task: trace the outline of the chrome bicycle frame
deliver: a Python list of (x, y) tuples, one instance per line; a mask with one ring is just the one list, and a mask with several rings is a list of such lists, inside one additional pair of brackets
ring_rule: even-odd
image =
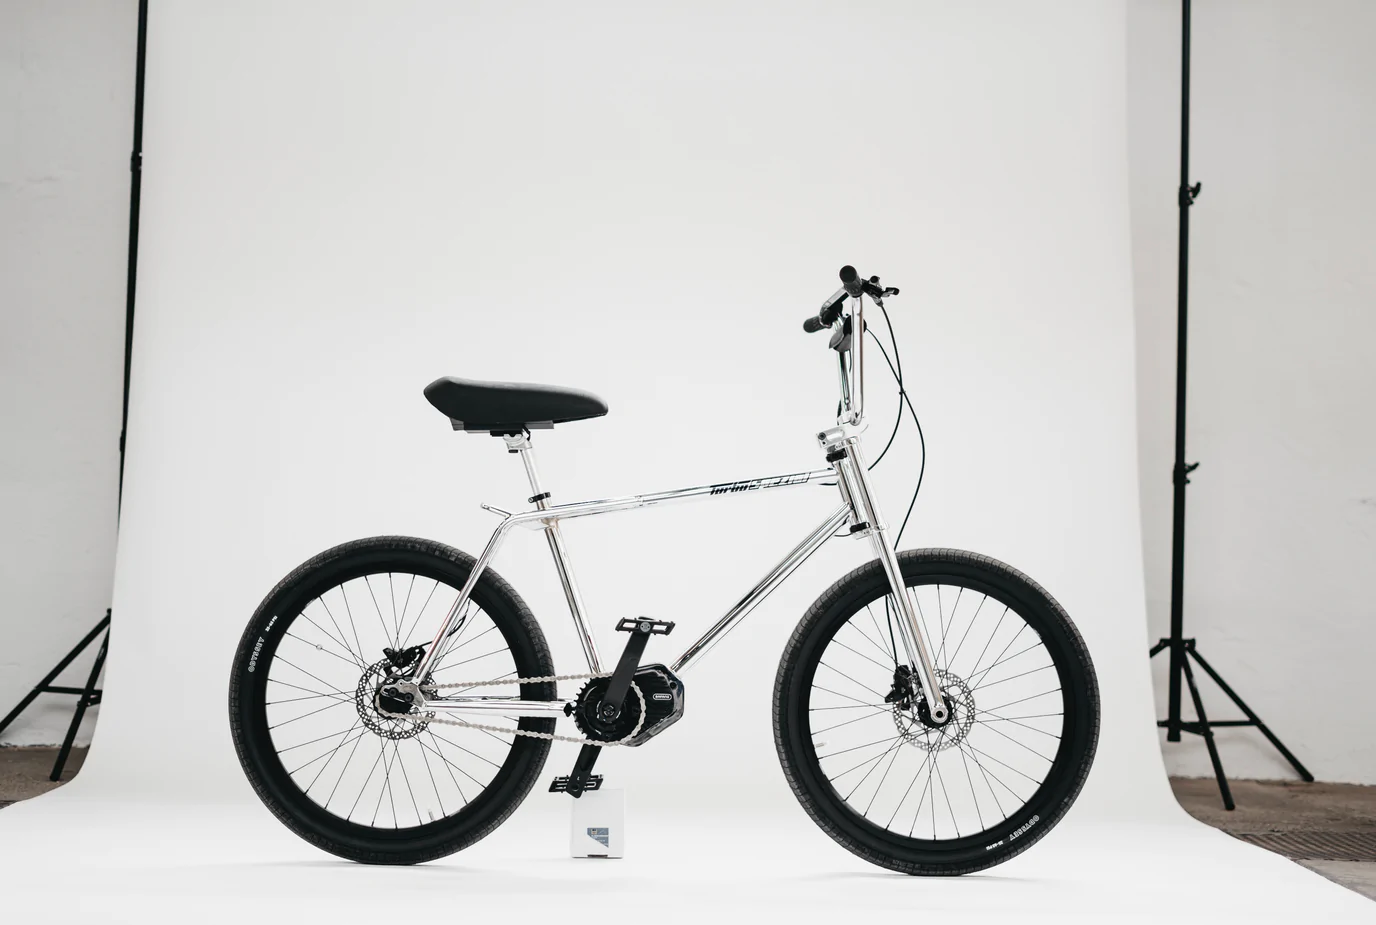
[[(863, 337), (856, 336), (848, 351), (838, 351), (842, 407), (835, 426), (816, 435), (831, 468), (595, 501), (551, 505), (540, 481), (528, 433), (503, 437), (509, 449), (523, 460), (536, 508), (513, 514), (485, 504), (483, 508), (503, 516), (412, 677), (425, 679), (447, 643), (463, 626), (467, 605), (475, 585), (511, 529), (518, 526), (544, 531), (590, 672), (602, 673), (602, 662), (571, 567), (559, 524), (563, 520), (635, 509), (673, 501), (730, 496), (739, 493), (800, 486), (833, 477), (844, 502), (671, 664), (675, 673), (683, 671), (719, 641), (843, 526), (849, 523), (850, 533), (869, 536), (898, 603), (898, 626), (905, 652), (925, 691), (940, 690), (930, 646), (904, 582), (893, 545), (876, 506), (859, 446), (859, 435), (863, 430)], [(530, 701), (507, 697), (458, 696), (423, 700), (418, 710), (510, 716), (548, 716), (564, 714), (563, 701)], [(856, 299), (849, 319), (854, 331), (864, 331), (861, 299)], [(939, 698), (929, 698), (929, 712), (938, 723), (945, 718), (946, 706)], [(836, 320), (837, 334), (847, 318)]]

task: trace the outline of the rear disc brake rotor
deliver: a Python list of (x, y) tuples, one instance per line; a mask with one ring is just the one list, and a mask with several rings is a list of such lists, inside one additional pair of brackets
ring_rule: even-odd
[(397, 680), (392, 674), (396, 667), (389, 659), (385, 658), (370, 666), (360, 679), (355, 694), (355, 702), (358, 714), (365, 727), (382, 738), (400, 740), (416, 737), (428, 726), (429, 716), (424, 714), (402, 717), (385, 715), (378, 703), (378, 696), (382, 688)]

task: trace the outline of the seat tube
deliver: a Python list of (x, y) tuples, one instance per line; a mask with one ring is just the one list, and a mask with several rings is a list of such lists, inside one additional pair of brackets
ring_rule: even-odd
[(857, 507), (857, 512), (868, 524), (868, 534), (884, 569), (900, 613), (900, 633), (908, 658), (917, 672), (925, 694), (931, 716), (939, 723), (945, 719), (947, 709), (939, 694), (941, 689), (931, 652), (930, 643), (919, 621), (914, 603), (907, 589), (894, 548), (873, 499), (863, 458), (856, 437), (844, 440), (845, 455), (834, 463)]
[[(587, 621), (582, 598), (573, 574), (558, 522), (551, 520), (545, 524), (544, 531), (590, 672), (601, 673), (602, 668), (595, 640)], [(548, 509), (550, 494), (542, 488), (528, 435), (524, 434), (504, 437), (510, 451), (519, 455), (525, 467), (532, 493), (531, 501), (541, 510)]]

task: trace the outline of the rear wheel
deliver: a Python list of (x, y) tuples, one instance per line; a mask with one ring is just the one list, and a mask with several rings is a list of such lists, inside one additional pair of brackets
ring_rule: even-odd
[[(347, 543), (318, 555), (295, 570), (274, 589), (253, 616), (236, 652), (230, 684), (230, 721), (236, 749), (249, 781), (268, 808), (299, 836), (338, 856), (367, 863), (406, 864), (433, 859), (458, 851), (490, 833), (518, 807), (540, 773), (551, 744), (547, 740), (391, 717), (378, 706), (377, 694), (393, 668), (383, 649), (397, 651), (431, 640), (474, 567), (472, 557), (436, 542), (402, 537), (379, 537)], [(431, 673), (433, 682), (553, 676), (553, 665), (544, 636), (524, 602), (500, 576), (485, 569)], [(519, 686), (522, 699), (551, 700), (557, 696), (553, 682)], [(553, 733), (554, 719), (522, 718), (518, 728)]]
[(774, 708), (776, 747), (789, 783), (806, 811), (834, 840), (872, 863), (909, 874), (962, 874), (993, 866), (1027, 849), (1055, 825), (1077, 797), (1093, 760), (1099, 728), (1099, 697), (1091, 657), (1066, 613), (1041, 587), (1011, 567), (986, 557), (954, 550), (922, 550), (899, 553), (900, 567), (928, 637), (951, 718), (935, 725), (898, 636), (896, 604), (878, 560), (861, 567), (834, 584), (809, 610), (789, 640), (776, 678)]

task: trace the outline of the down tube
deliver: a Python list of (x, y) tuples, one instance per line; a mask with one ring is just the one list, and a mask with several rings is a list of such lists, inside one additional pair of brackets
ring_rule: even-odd
[(800, 566), (851, 517), (850, 505), (842, 505), (827, 520), (780, 561), (776, 567), (694, 643), (690, 645), (671, 667), (672, 672), (680, 673), (735, 626)]

